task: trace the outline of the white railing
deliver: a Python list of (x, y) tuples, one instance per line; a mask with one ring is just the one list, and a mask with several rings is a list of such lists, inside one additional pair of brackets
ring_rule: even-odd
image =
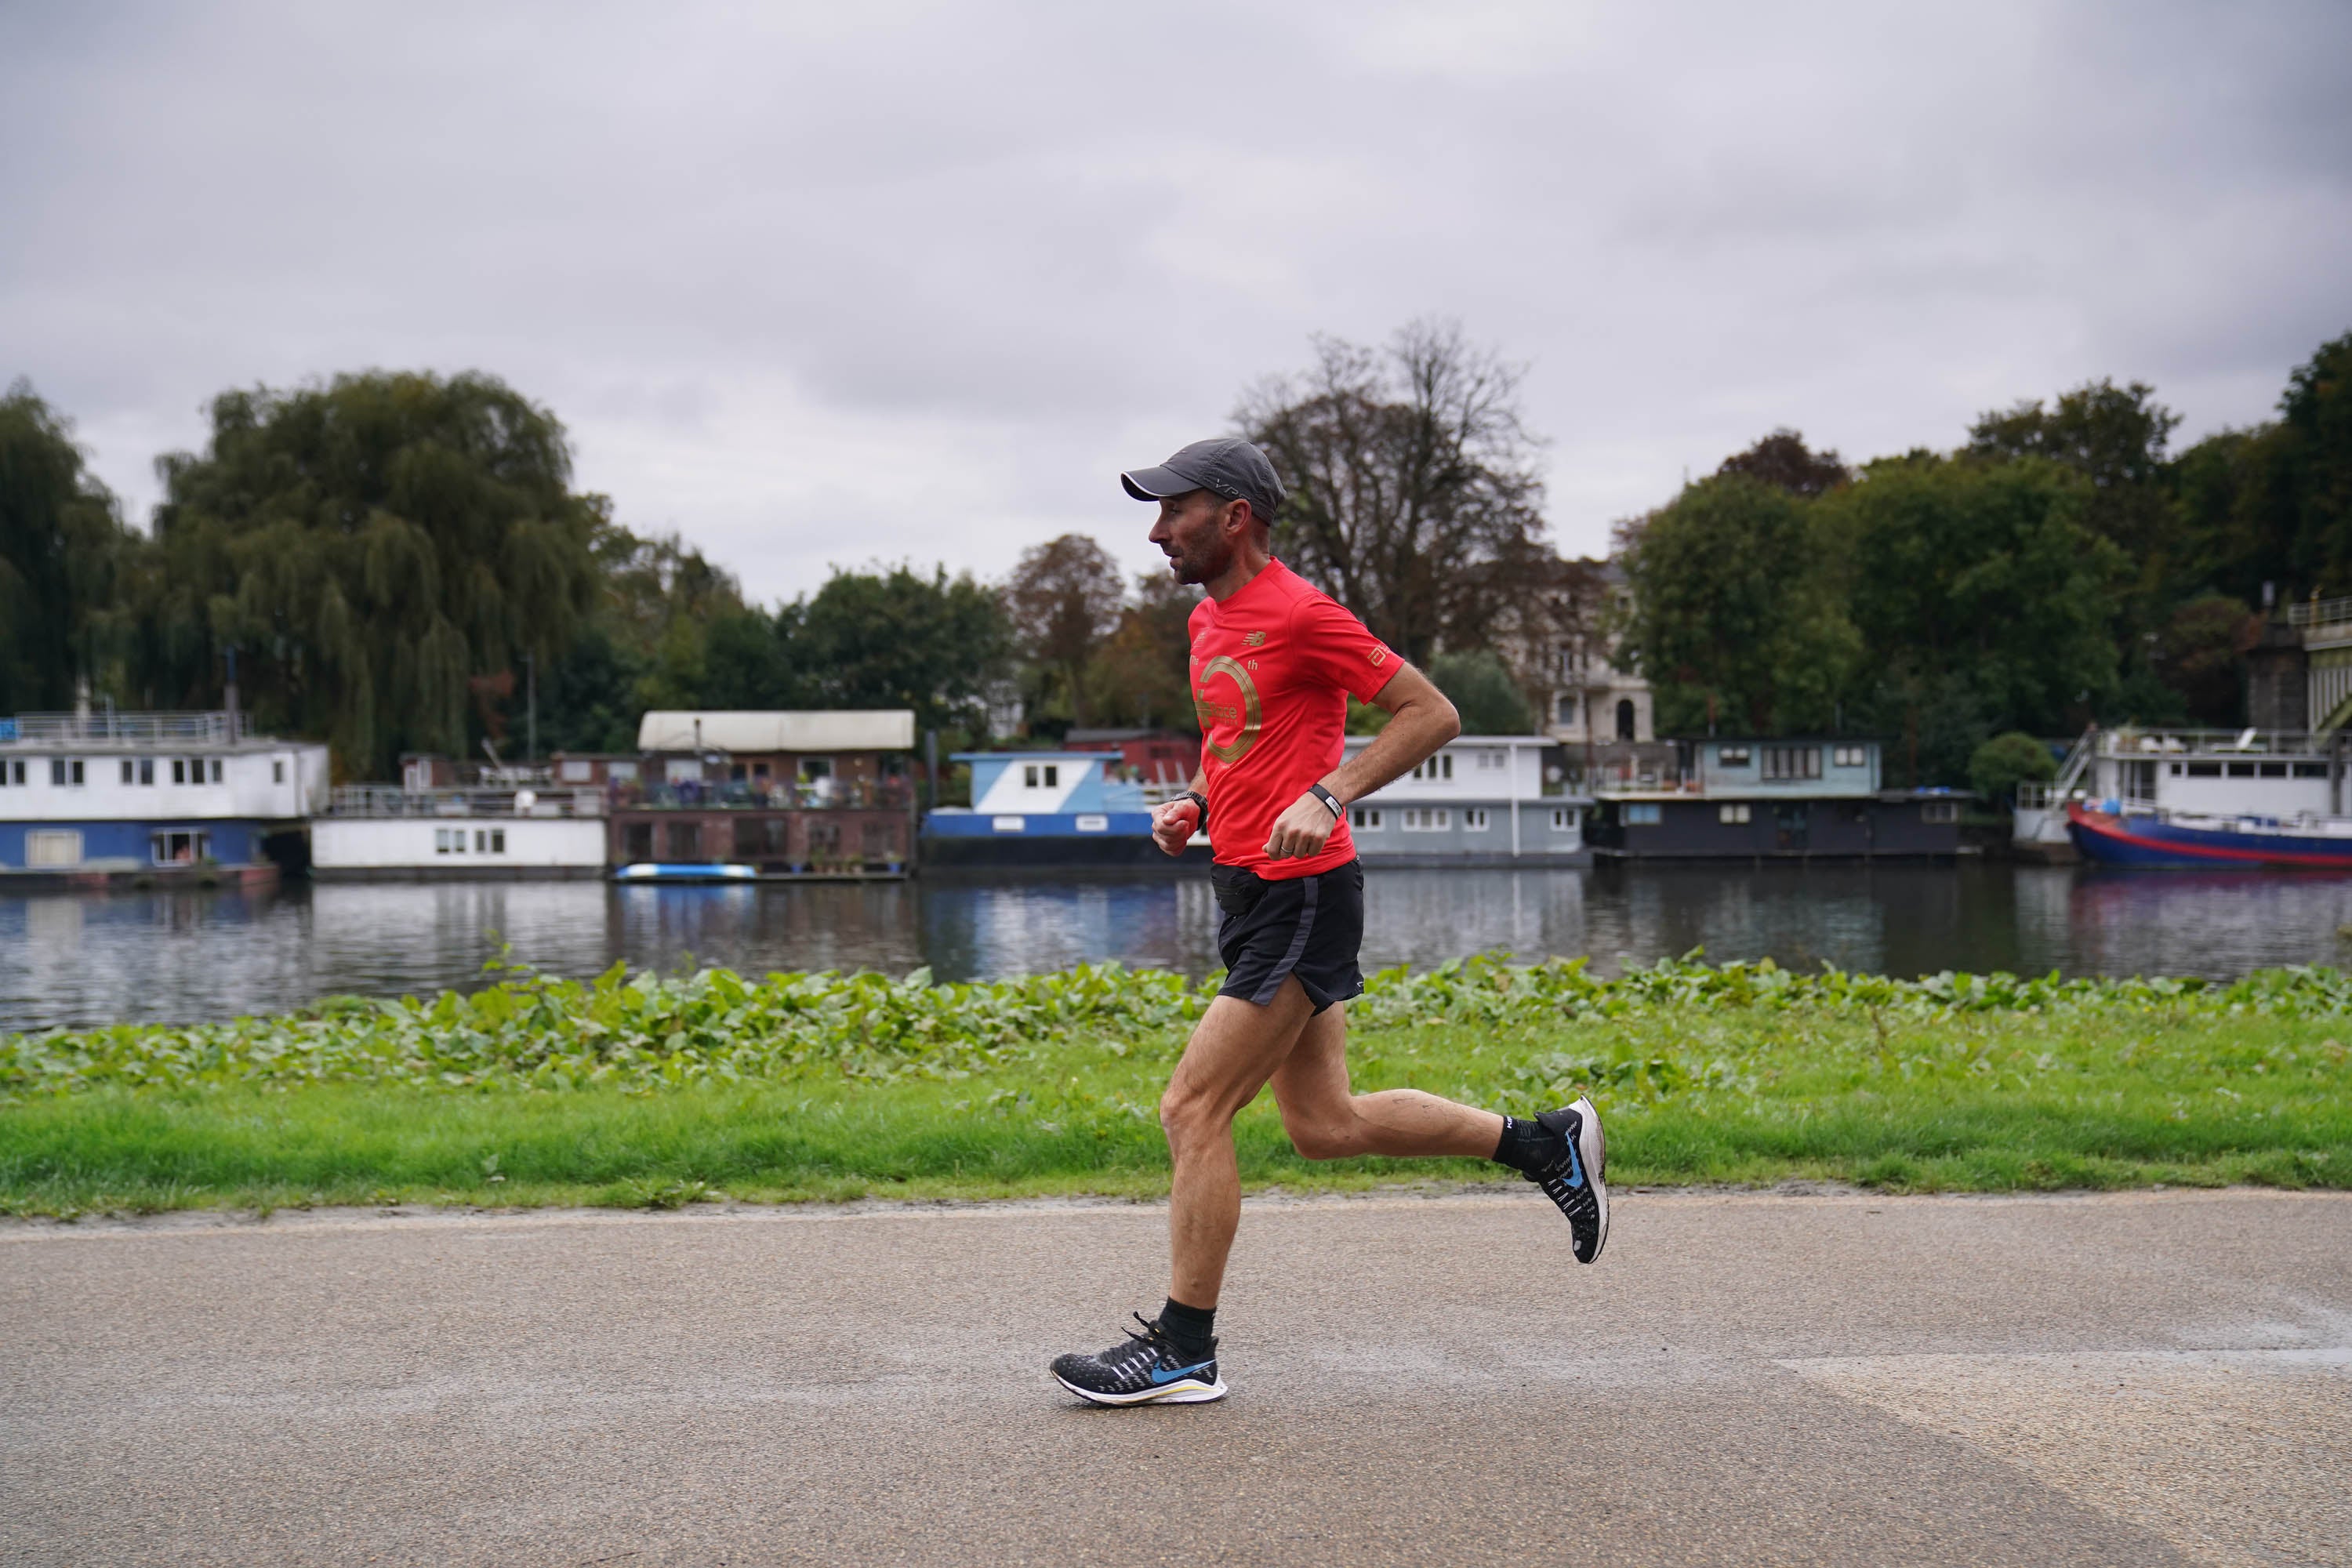
[(2262, 754), (2315, 755), (2326, 749), (2319, 738), (2301, 731), (2247, 729), (2241, 731), (2184, 729), (2106, 731), (2098, 735), (2098, 754), (2104, 757), (2132, 760), (2193, 755), (2242, 756)]
[(328, 815), (343, 817), (388, 818), (596, 817), (605, 815), (604, 795), (596, 789), (550, 790), (447, 789), (412, 792), (390, 785), (340, 786), (331, 792)]
[(2290, 604), (2287, 607), (2287, 621), (2292, 626), (2304, 626), (2337, 624), (2352, 620), (2352, 596), (2325, 600), (2311, 600)]
[(135, 712), (94, 710), (88, 712), (20, 713), (13, 721), (0, 720), (0, 741), (48, 743), (146, 745), (190, 742), (228, 744), (251, 733), (246, 714), (224, 712)]

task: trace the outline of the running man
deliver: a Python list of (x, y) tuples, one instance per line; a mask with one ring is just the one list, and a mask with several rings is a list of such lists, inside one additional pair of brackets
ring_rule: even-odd
[[(1203, 757), (1191, 791), (1154, 811), (1154, 839), (1171, 856), (1204, 826), (1212, 844), (1225, 983), (1192, 1033), (1159, 1106), (1172, 1160), (1170, 1290), (1161, 1313), (1100, 1354), (1064, 1354), (1050, 1370), (1069, 1392), (1101, 1405), (1206, 1402), (1224, 1396), (1212, 1327), (1241, 1205), (1233, 1120), (1270, 1082), (1293, 1146), (1306, 1158), (1472, 1156), (1492, 1158), (1538, 1184), (1569, 1219), (1575, 1258), (1588, 1264), (1599, 1257), (1609, 1229), (1601, 1125), (1589, 1100), (1520, 1121), (1407, 1089), (1353, 1095), (1345, 1059), (1345, 1002), (1361, 993), (1362, 875), (1346, 821), (1346, 806), (1416, 766), (1460, 732), (1453, 704), (1348, 612), (1269, 555), (1269, 527), (1285, 494), (1269, 459), (1251, 443), (1223, 437), (1191, 444), (1160, 466), (1121, 475), (1128, 494), (1160, 507), (1151, 533), (1181, 581), (1207, 590), (1191, 617), (1190, 678), (1202, 731)], [(1382, 707), (1391, 717), (1369, 747), (1342, 763), (1348, 696)]]

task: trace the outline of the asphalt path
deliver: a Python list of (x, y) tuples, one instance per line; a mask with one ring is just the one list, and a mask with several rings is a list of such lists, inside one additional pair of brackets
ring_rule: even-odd
[(2239, 1192), (2018, 1199), (1622, 1194), (1604, 1260), (1579, 1268), (1558, 1215), (1531, 1192), (1251, 1203), (1221, 1324), (1230, 1399), (1213, 1405), (1101, 1411), (1069, 1400), (1045, 1373), (1053, 1352), (1105, 1345), (1160, 1281), (1163, 1209), (1105, 1205), (619, 1215), (312, 1215), (0, 1228), (0, 1559), (11, 1563), (2352, 1563), (2352, 1197)]

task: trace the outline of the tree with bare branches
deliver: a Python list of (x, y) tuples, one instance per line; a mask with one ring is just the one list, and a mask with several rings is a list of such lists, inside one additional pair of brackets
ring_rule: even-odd
[(1438, 651), (1489, 647), (1518, 601), (1542, 590), (1557, 562), (1542, 537), (1543, 487), (1534, 461), (1541, 443), (1524, 427), (1517, 399), (1523, 369), (1465, 341), (1458, 324), (1424, 321), (1409, 324), (1378, 350), (1324, 336), (1313, 340), (1318, 363), (1302, 375), (1265, 381), (1244, 395), (1235, 423), (1271, 458), (1291, 497), (1276, 522), (1276, 550), (1293, 568), (1330, 593), (1406, 658), (1423, 665)]
[(1087, 723), (1086, 669), (1099, 647), (1118, 625), (1125, 602), (1124, 581), (1108, 553), (1090, 536), (1071, 532), (1024, 551), (1002, 595), (1021, 651), (1066, 696), (1075, 726)]

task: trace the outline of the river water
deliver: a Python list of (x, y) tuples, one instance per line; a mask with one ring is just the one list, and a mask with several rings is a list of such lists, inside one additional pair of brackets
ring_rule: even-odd
[[(299, 884), (269, 893), (177, 891), (110, 895), (0, 896), (0, 1030), (137, 1020), (189, 1020), (287, 1010), (330, 994), (404, 994), (481, 984), (485, 962), (500, 952), (562, 975), (590, 976), (618, 962), (667, 971), (705, 963), (747, 971), (872, 968), (899, 975), (927, 963), (940, 979), (988, 978), (1108, 958), (1202, 973), (1214, 967), (1215, 909), (1203, 878), (926, 880), (908, 883), (614, 888), (600, 883)], [(2351, 963), (2352, 879), (2250, 873), (2138, 872), (1969, 863), (1873, 867), (1604, 866), (1584, 870), (1375, 870), (1369, 873), (1365, 966), (1429, 965), (1472, 952), (1589, 956), (1602, 973), (1702, 947), (1709, 956), (1912, 975), (1948, 969), (2235, 977), (2258, 965)]]

